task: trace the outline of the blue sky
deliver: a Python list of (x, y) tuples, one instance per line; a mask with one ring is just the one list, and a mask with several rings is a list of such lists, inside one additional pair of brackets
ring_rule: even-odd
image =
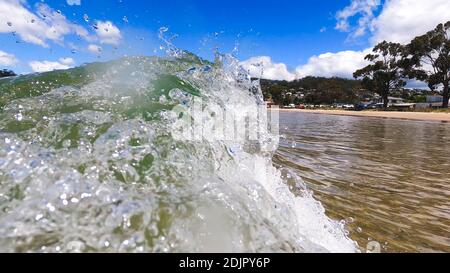
[[(97, 60), (108, 60), (127, 55), (152, 55), (160, 53), (158, 49), (162, 43), (158, 38), (159, 27), (169, 27), (169, 33), (179, 36), (173, 42), (179, 47), (193, 52), (203, 57), (211, 58), (216, 46), (222, 52), (231, 52), (237, 44), (237, 57), (243, 61), (253, 57), (268, 56), (268, 66), (275, 70), (267, 77), (278, 78), (287, 73), (296, 74), (295, 70), (301, 71), (300, 76), (304, 74), (317, 74), (345, 76), (352, 68), (346, 66), (345, 61), (361, 57), (374, 43), (374, 39), (406, 30), (386, 30), (386, 26), (396, 23), (382, 21), (384, 13), (395, 11), (397, 5), (418, 5), (413, 2), (425, 2), (450, 8), (447, 0), (416, 1), (412, 0), (324, 0), (318, 1), (282, 0), (272, 1), (236, 0), (222, 1), (200, 0), (149, 0), (145, 1), (131, 0), (0, 0), (0, 66), (13, 69), (20, 73), (27, 73), (35, 70), (30, 63), (34, 61), (46, 67), (42, 62), (57, 63), (63, 66), (73, 66)], [(328, 66), (336, 66), (331, 62), (324, 62), (320, 59), (332, 59), (340, 65), (345, 72), (333, 71), (323, 71)], [(436, 22), (448, 15), (437, 15)], [(435, 21), (425, 23), (426, 27), (434, 25)], [(32, 17), (36, 16), (34, 23), (29, 23)], [(47, 32), (51, 27), (56, 27), (53, 32)], [(314, 56), (320, 56), (319, 60), (314, 60)], [(24, 11), (28, 16), (20, 16)], [(356, 64), (361, 64), (363, 60), (358, 60)], [(101, 53), (95, 50), (101, 47)]]

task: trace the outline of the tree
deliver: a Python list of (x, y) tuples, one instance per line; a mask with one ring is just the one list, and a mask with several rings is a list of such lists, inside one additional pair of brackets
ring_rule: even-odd
[(443, 86), (443, 108), (448, 108), (449, 104), (450, 66), (450, 21), (444, 24), (440, 24), (433, 30), (412, 40), (410, 44), (406, 46), (408, 55), (406, 66), (407, 70), (407, 74), (410, 78), (414, 78), (427, 83), (431, 90), (435, 90), (439, 86)]
[(383, 41), (374, 47), (373, 54), (366, 55), (365, 59), (371, 63), (371, 64), (353, 73), (355, 78), (362, 78), (362, 83), (365, 88), (373, 92), (379, 93), (382, 97), (385, 110), (388, 105), (388, 97), (391, 90), (403, 87), (407, 84), (403, 79), (404, 65), (403, 65), (405, 50), (404, 46), (400, 44)]
[[(358, 100), (358, 90), (362, 89), (361, 81), (339, 78), (309, 77), (289, 82), (285, 81), (274, 81), (262, 79), (260, 82), (264, 97), (267, 99), (271, 98), (276, 104), (291, 104), (289, 103), (300, 104), (304, 103), (313, 104), (331, 104), (336, 102), (345, 103), (353, 103)], [(285, 95), (290, 92), (294, 95), (293, 96), (290, 101)], [(302, 97), (298, 97), (299, 93), (303, 95)]]
[(0, 78), (13, 76), (17, 76), (16, 75), (13, 71), (4, 69), (2, 70), (0, 70)]

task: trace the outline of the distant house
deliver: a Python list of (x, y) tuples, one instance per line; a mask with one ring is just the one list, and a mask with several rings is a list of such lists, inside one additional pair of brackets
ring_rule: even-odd
[(402, 98), (396, 97), (388, 97), (388, 105), (401, 104), (402, 104), (406, 101)]
[(443, 101), (443, 96), (439, 95), (428, 95), (426, 98), (426, 102), (429, 103), (442, 103)]
[[(405, 100), (403, 98), (395, 97), (388, 97), (388, 105), (389, 107), (397, 104), (401, 104), (405, 103)], [(383, 101), (382, 99), (381, 101)]]
[(415, 105), (415, 103), (405, 103), (405, 101), (403, 98), (395, 97), (388, 97), (388, 107), (398, 109), (400, 110), (405, 109), (414, 109)]
[(305, 97), (305, 94), (300, 92), (297, 92), (296, 95), (297, 98), (302, 99)]
[(286, 91), (286, 90), (282, 92), (282, 97), (284, 98), (291, 97), (293, 95), (292, 92)]

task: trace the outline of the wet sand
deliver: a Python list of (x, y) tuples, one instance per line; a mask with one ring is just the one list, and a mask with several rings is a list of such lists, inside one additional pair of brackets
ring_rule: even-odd
[(296, 112), (316, 114), (338, 115), (347, 116), (369, 117), (384, 118), (390, 118), (399, 119), (414, 120), (431, 121), (435, 121), (450, 122), (450, 113), (437, 113), (429, 112), (431, 113), (419, 112), (395, 112), (373, 111), (356, 111), (334, 110), (314, 110), (292, 109), (280, 109), (280, 111), (287, 112)]

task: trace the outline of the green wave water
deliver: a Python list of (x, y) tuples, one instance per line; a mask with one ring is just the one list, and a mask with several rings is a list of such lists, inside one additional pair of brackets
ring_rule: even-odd
[[(261, 146), (277, 140), (277, 136), (266, 133), (258, 142), (240, 141), (182, 140), (176, 137), (177, 128), (185, 121), (174, 109), (180, 105), (188, 110), (196, 97), (203, 100), (205, 110), (212, 113), (206, 121), (213, 125), (218, 121), (211, 109), (228, 105), (257, 105), (262, 103), (262, 94), (256, 82), (252, 82), (233, 60), (213, 64), (185, 53), (182, 58), (137, 57), (125, 58), (113, 62), (89, 64), (74, 69), (22, 76), (0, 80), (0, 252), (290, 252), (357, 252), (357, 245), (348, 238), (343, 224), (331, 220), (327, 217), (321, 204), (312, 197), (301, 180), (285, 170), (276, 169), (272, 164), (272, 152), (262, 152)], [(240, 107), (233, 107), (234, 111), (239, 115)]]

